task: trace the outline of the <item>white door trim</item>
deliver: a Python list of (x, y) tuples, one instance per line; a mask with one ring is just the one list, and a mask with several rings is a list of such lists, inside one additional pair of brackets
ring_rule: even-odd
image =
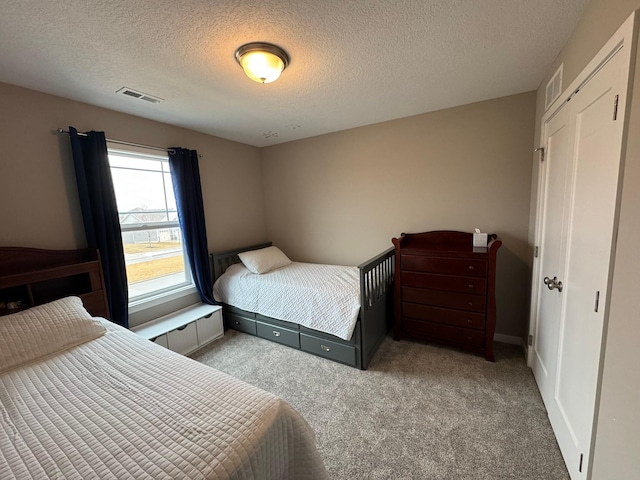
[[(627, 69), (623, 84), (625, 95), (620, 95), (624, 100), (618, 109), (620, 121), (626, 121), (626, 114), (631, 97), (628, 91), (633, 72), (636, 50), (637, 15), (634, 11), (570, 85), (551, 106), (541, 119), (539, 146), (545, 147), (547, 124), (562, 108), (615, 54), (621, 56)], [(619, 215), (620, 199), (619, 195), (624, 171), (624, 148), (620, 149), (620, 172), (618, 180), (618, 191), (614, 219), (614, 235), (612, 245), (606, 299), (607, 304), (602, 306), (604, 313), (602, 339), (598, 367), (594, 411), (589, 450), (585, 454), (584, 461), (587, 473), (587, 478), (591, 478), (594, 448), (602, 379), (602, 367), (608, 322), (611, 278), (613, 271), (613, 258), (616, 246), (616, 235)], [(535, 245), (542, 246), (542, 240), (544, 215), (542, 210), (546, 187), (545, 178), (547, 166), (541, 161), (538, 168), (538, 179), (534, 233)], [(541, 255), (534, 258), (533, 267), (529, 334), (534, 336), (537, 329), (539, 296), (542, 288)], [(534, 360), (534, 348), (528, 348), (527, 357), (528, 366), (532, 367)], [(622, 147), (626, 144), (627, 129), (623, 124), (622, 137)]]
[[(549, 109), (541, 118), (541, 123), (539, 145), (544, 148), (545, 125), (569, 100), (573, 94), (577, 91), (617, 52), (622, 49), (620, 53), (625, 58), (627, 66), (631, 64), (631, 55), (634, 48), (634, 37), (636, 17), (635, 10), (570, 85), (553, 103)], [(541, 277), (539, 257), (533, 261), (532, 290), (530, 316), (529, 335), (535, 335), (537, 320), (537, 301), (540, 293)], [(538, 181), (536, 199), (536, 212), (534, 236), (535, 245), (541, 245), (541, 224), (542, 220), (541, 203), (544, 196), (544, 173), (545, 167), (544, 162), (539, 162), (538, 173)], [(533, 348), (527, 348), (527, 363), (531, 367), (533, 360)], [(624, 89), (628, 89), (629, 79), (627, 77)], [(627, 94), (627, 103), (632, 98)], [(627, 108), (623, 108), (621, 113), (625, 112)]]

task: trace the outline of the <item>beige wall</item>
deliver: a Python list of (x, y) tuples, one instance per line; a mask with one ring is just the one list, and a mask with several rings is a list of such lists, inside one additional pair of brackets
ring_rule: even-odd
[[(637, 246), (640, 235), (640, 138), (637, 134), (640, 129), (640, 64), (636, 59), (637, 64), (631, 100), (627, 144), (624, 163), (620, 218), (609, 314), (606, 336), (592, 470), (592, 479), (597, 480), (640, 478), (640, 369), (638, 369), (637, 340), (640, 336), (640, 296), (637, 291), (640, 284), (640, 251)], [(560, 64), (564, 62), (564, 89), (568, 86), (632, 12), (640, 7), (640, 0), (592, 0), (571, 38), (558, 57), (538, 91), (537, 102), (535, 147), (537, 146), (544, 103), (544, 86)], [(533, 180), (535, 185), (537, 181), (537, 161), (533, 162)], [(532, 220), (535, 213), (535, 202), (532, 202)], [(529, 237), (533, 240), (533, 227)]]
[[(162, 147), (179, 146), (198, 150), (203, 156), (200, 161), (209, 246), (210, 250), (234, 247), (239, 242), (259, 242), (265, 239), (265, 224), (262, 206), (262, 175), (259, 149), (249, 146), (161, 123), (5, 84), (0, 83), (0, 130), (3, 141), (0, 156), (0, 245), (15, 245), (45, 248), (79, 248), (86, 245), (76, 188), (68, 136), (57, 134), (55, 128), (72, 125), (81, 131), (100, 130), (109, 138)], [(242, 195), (238, 194), (238, 185), (242, 185)]]
[[(55, 128), (72, 125), (81, 131), (102, 130), (109, 138), (162, 147), (181, 146), (198, 150), (202, 155), (200, 166), (209, 247), (210, 251), (231, 248), (241, 244), (262, 242), (266, 237), (262, 190), (262, 176), (260, 152), (257, 148), (172, 126), (9, 85), (0, 83), (0, 136), (3, 140), (0, 156), (0, 244), (55, 249), (72, 249), (85, 247), (86, 243), (77, 193), (68, 136), (57, 134)], [(163, 310), (154, 309), (146, 315), (164, 314)]]
[(534, 126), (535, 92), (530, 92), (264, 148), (262, 152), (268, 238), (295, 260), (345, 264), (356, 264), (391, 246), (391, 238), (401, 233), (446, 229), (472, 231), (474, 227), (499, 234), (505, 242), (500, 252), (497, 284), (498, 321), (497, 332), (522, 337), (527, 317), (531, 251), (527, 241), (529, 215), (531, 142)]
[[(498, 332), (521, 337), (526, 311), (531, 250), (526, 242), (530, 172), (528, 167), (534, 106), (533, 93), (513, 96), (280, 145), (263, 150), (195, 132), (5, 84), (0, 84), (0, 101), (4, 114), (0, 119), (0, 130), (5, 140), (0, 167), (0, 245), (17, 245), (47, 248), (77, 248), (86, 246), (67, 136), (55, 133), (55, 128), (72, 125), (81, 130), (104, 130), (109, 138), (159, 146), (179, 145), (197, 149), (204, 156), (200, 163), (210, 251), (272, 239), (297, 260), (356, 264), (391, 246), (390, 240), (401, 233), (440, 229), (472, 230), (475, 226), (500, 234), (505, 243), (499, 255), (498, 298)], [(134, 323), (163, 313), (162, 306), (134, 319)], [(264, 187), (266, 212), (262, 209)]]

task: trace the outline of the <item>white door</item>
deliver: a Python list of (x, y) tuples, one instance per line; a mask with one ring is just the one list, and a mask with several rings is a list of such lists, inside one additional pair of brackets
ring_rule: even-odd
[[(573, 172), (572, 163), (573, 127), (569, 121), (569, 108), (563, 108), (546, 125), (545, 159), (540, 172), (544, 176), (542, 198), (542, 239), (540, 253), (541, 271), (541, 279), (557, 277), (564, 270), (567, 241), (569, 209), (569, 194), (572, 181), (571, 176)], [(534, 354), (532, 368), (543, 399), (552, 398), (558, 359), (558, 341), (560, 333), (560, 322), (563, 296), (556, 288), (548, 293), (546, 285), (539, 296), (538, 319), (534, 336), (535, 341), (532, 347)]]
[(540, 286), (532, 368), (563, 456), (572, 479), (586, 478), (593, 428), (601, 347), (614, 235), (623, 125), (623, 107), (628, 63), (618, 51), (545, 126), (547, 158), (543, 172), (546, 182), (542, 206), (542, 234), (539, 281), (546, 283)]

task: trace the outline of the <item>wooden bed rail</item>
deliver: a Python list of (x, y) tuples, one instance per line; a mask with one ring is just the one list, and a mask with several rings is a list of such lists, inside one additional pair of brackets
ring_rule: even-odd
[(394, 251), (393, 247), (359, 265), (361, 292), (361, 307), (366, 311), (380, 299), (384, 296), (392, 283), (394, 279), (394, 264), (395, 262)]
[(393, 247), (358, 266), (360, 273), (361, 303), (361, 339), (360, 343), (361, 355), (361, 368), (366, 369), (393, 323), (393, 287), (395, 268), (395, 251)]

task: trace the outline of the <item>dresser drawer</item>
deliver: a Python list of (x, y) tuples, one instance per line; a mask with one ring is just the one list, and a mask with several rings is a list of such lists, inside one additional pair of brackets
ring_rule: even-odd
[(256, 321), (230, 312), (225, 311), (224, 320), (227, 326), (236, 330), (251, 334), (256, 336)]
[(402, 315), (405, 317), (432, 322), (480, 330), (484, 330), (485, 326), (485, 314), (463, 311), (405, 302), (402, 305)]
[(479, 330), (474, 330), (411, 319), (407, 318), (403, 318), (402, 323), (402, 328), (405, 333), (414, 337), (423, 339), (428, 341), (429, 339), (440, 340), (452, 343), (477, 347), (484, 347), (485, 333)]
[(402, 299), (407, 302), (424, 304), (428, 305), (452, 308), (469, 311), (482, 312), (484, 313), (486, 309), (486, 296), (448, 292), (433, 290), (408, 287), (402, 287)]
[(285, 328), (264, 323), (258, 321), (256, 323), (258, 336), (278, 343), (297, 348), (300, 348), (300, 343), (299, 332)]
[(401, 259), (403, 271), (429, 272), (443, 274), (448, 274), (485, 277), (488, 270), (488, 265), (486, 260), (442, 258), (416, 255), (403, 255)]
[(305, 351), (343, 363), (352, 366), (356, 366), (356, 347), (352, 345), (342, 344), (326, 339), (322, 339), (311, 337), (301, 332), (300, 337), (301, 350)]
[(469, 293), (482, 295), (486, 294), (486, 279), (475, 277), (468, 277), (411, 272), (403, 272), (401, 279), (403, 286), (428, 288), (428, 289)]

